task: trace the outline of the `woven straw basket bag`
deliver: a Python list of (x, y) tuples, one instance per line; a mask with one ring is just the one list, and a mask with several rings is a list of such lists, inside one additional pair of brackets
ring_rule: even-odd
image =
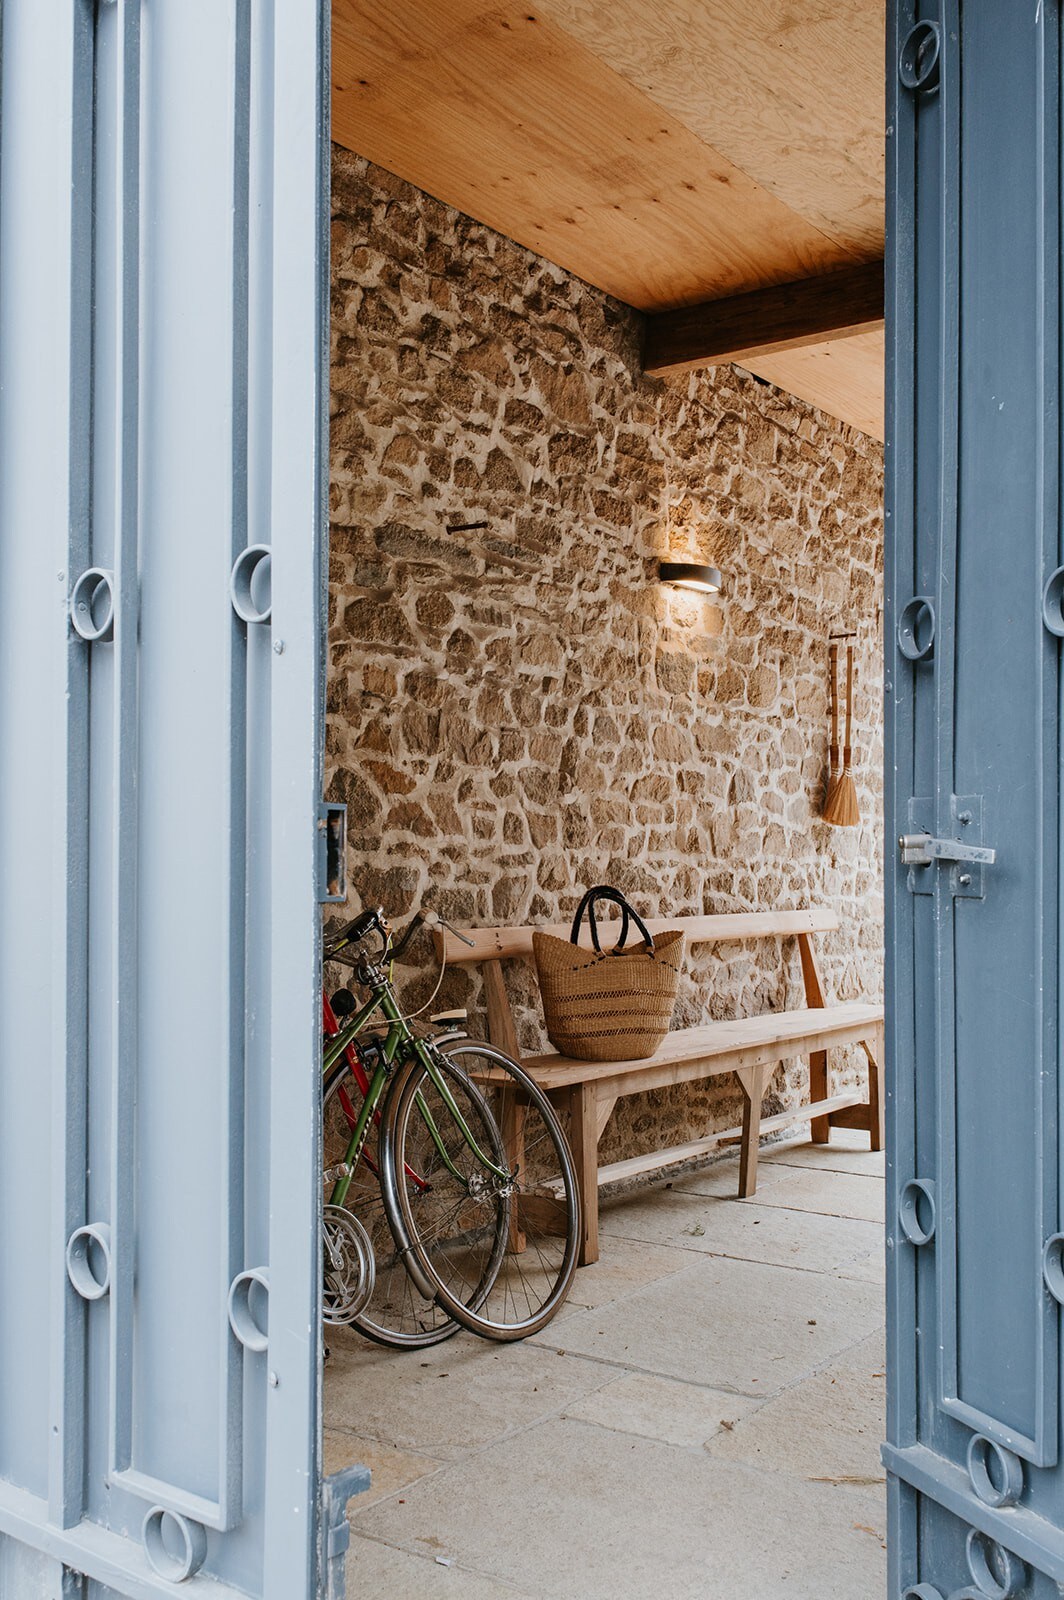
[[(653, 936), (620, 892), (602, 885), (586, 893), (576, 914), (569, 941), (541, 932), (533, 933), (533, 946), (548, 1038), (561, 1055), (592, 1061), (642, 1060), (653, 1054), (669, 1030), (684, 953), (684, 935), (681, 929)], [(595, 913), (596, 902), (605, 900), (621, 909), (620, 940), (612, 950), (602, 951)], [(578, 941), (585, 912), (588, 918), (593, 948), (580, 947)], [(642, 942), (625, 948), (631, 922), (642, 935)]]

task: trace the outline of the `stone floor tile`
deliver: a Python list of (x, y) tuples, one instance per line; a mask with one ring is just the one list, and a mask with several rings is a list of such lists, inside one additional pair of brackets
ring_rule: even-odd
[(614, 1238), (676, 1247), (691, 1252), (717, 1254), (828, 1273), (872, 1250), (882, 1237), (881, 1225), (793, 1209), (658, 1189), (614, 1203), (602, 1212), (600, 1220), (600, 1248), (606, 1258)]
[(597, 1262), (576, 1271), (566, 1306), (586, 1308), (602, 1305), (687, 1267), (690, 1263), (689, 1255), (683, 1249), (662, 1247), (615, 1238)]
[(560, 1410), (609, 1379), (600, 1366), (575, 1358), (561, 1360), (552, 1347), (540, 1348), (529, 1342), (497, 1346), (466, 1334), (424, 1351), (394, 1352), (372, 1346), (346, 1330), (334, 1330), (330, 1340), (332, 1354), (326, 1376), (324, 1414), (326, 1427), (346, 1428), (366, 1438), (441, 1459), (453, 1458), (513, 1433)]
[(419, 1454), (400, 1450), (394, 1446), (359, 1436), (346, 1430), (326, 1428), (324, 1432), (324, 1470), (327, 1475), (352, 1465), (361, 1465), (370, 1469), (372, 1475), (371, 1488), (351, 1499), (348, 1506), (348, 1518), (355, 1518), (368, 1506), (423, 1476), (440, 1469), (440, 1460)]
[(884, 1285), (886, 1276), (886, 1264), (884, 1244), (882, 1238), (877, 1247), (867, 1255), (859, 1257), (853, 1261), (840, 1266), (837, 1276)]
[(567, 1353), (755, 1397), (772, 1395), (812, 1372), (883, 1325), (882, 1291), (873, 1284), (720, 1257), (701, 1257), (685, 1270), (613, 1304), (606, 1315), (599, 1309), (574, 1315), (556, 1332)]
[[(722, 1198), (738, 1198), (739, 1176), (739, 1160), (737, 1154), (712, 1163), (701, 1170), (679, 1177), (663, 1186), (676, 1192), (718, 1196)], [(763, 1168), (759, 1165), (759, 1187), (766, 1183), (770, 1184), (787, 1175), (785, 1169), (773, 1166)]]
[[(353, 1533), (346, 1563), (347, 1592), (349, 1596), (380, 1596), (384, 1600), (460, 1600), (537, 1600), (535, 1593), (495, 1578), (485, 1577), (453, 1563), (444, 1566), (433, 1554), (417, 1555)], [(452, 1561), (444, 1553), (441, 1561)]]
[(814, 1480), (830, 1479), (843, 1485), (864, 1487), (886, 1481), (878, 1452), (885, 1432), (885, 1359), (883, 1334), (876, 1332), (820, 1372), (772, 1399), (753, 1413), (739, 1419), (733, 1429), (717, 1433), (705, 1446), (718, 1459), (745, 1463)]
[(611, 1429), (688, 1448), (702, 1447), (714, 1436), (735, 1426), (736, 1422), (760, 1406), (760, 1401), (641, 1372), (623, 1375), (569, 1407), (563, 1415)]
[(758, 1191), (757, 1195), (742, 1204), (748, 1206), (773, 1207), (854, 1219), (883, 1225), (885, 1192), (885, 1185), (882, 1177), (793, 1168), (786, 1177)]
[(882, 1176), (885, 1170), (885, 1153), (870, 1151), (868, 1134), (855, 1130), (838, 1129), (832, 1131), (830, 1143), (815, 1145), (808, 1141), (771, 1146), (762, 1150), (758, 1169), (764, 1164), (806, 1167), (825, 1172), (837, 1172)]
[(393, 1496), (368, 1510), (365, 1531), (426, 1555), (443, 1550), (459, 1564), (519, 1586), (544, 1600), (643, 1600), (651, 1596), (679, 1600), (780, 1600), (864, 1600), (885, 1590), (883, 1493), (839, 1489), (781, 1475), (772, 1478), (749, 1468), (569, 1419), (552, 1421), (525, 1434), (518, 1445), (498, 1444), (413, 1486), (401, 1507)]

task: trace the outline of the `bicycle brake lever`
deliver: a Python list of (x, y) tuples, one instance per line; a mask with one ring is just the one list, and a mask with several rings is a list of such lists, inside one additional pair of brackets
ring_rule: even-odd
[(422, 919), (425, 925), (431, 928), (443, 927), (469, 948), (475, 948), (475, 943), (446, 921), (436, 912), (431, 910), (422, 913)]

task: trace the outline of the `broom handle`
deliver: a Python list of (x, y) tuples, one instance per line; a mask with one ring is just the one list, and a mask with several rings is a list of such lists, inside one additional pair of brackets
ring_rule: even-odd
[(844, 765), (849, 766), (852, 752), (851, 736), (852, 731), (853, 689), (853, 644), (848, 642), (847, 647), (846, 705), (844, 759)]
[(830, 748), (837, 760), (838, 742), (838, 645), (832, 641), (829, 645), (830, 676), (829, 697), (830, 719)]

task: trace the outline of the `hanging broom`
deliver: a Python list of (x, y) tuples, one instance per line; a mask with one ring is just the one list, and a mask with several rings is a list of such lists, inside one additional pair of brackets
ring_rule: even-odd
[(842, 770), (827, 798), (823, 812), (824, 820), (833, 825), (851, 827), (858, 824), (860, 817), (856, 788), (852, 772), (853, 657), (852, 636), (847, 643), (845, 734), (842, 752)]
[(832, 638), (829, 642), (829, 694), (830, 738), (828, 756), (828, 767), (825, 790), (824, 808), (825, 814), (840, 772), (839, 765), (838, 685), (838, 643)]

